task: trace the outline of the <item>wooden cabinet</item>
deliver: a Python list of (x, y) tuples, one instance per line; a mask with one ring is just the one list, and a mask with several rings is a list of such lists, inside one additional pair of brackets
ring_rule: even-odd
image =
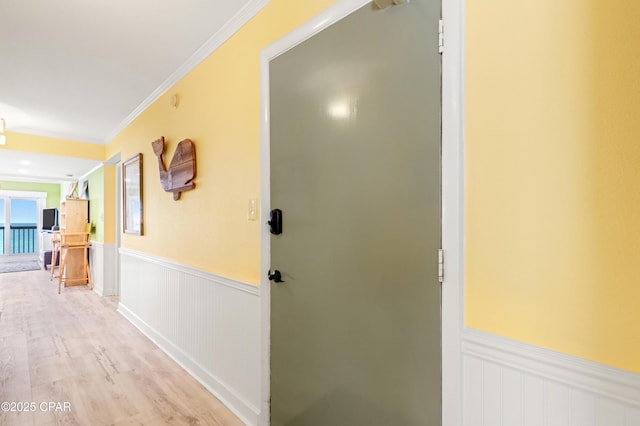
[[(88, 200), (78, 199), (68, 199), (61, 202), (59, 215), (60, 233), (75, 233), (87, 231), (87, 226), (89, 222), (88, 211), (89, 207)], [(69, 250), (67, 254), (68, 257), (63, 278), (68, 279), (72, 279), (85, 276), (85, 264), (82, 250)]]
[(59, 220), (60, 224), (60, 232), (86, 232), (86, 226), (89, 222), (88, 211), (88, 200), (78, 199), (67, 199), (62, 201), (60, 207), (60, 216)]

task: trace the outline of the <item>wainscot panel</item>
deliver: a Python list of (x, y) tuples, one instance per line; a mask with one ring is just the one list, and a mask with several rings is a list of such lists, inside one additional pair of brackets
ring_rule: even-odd
[(463, 355), (463, 417), (465, 426), (544, 426), (640, 426), (640, 375), (610, 367), (473, 329), (466, 329), (463, 333), (462, 351)]
[(119, 311), (160, 347), (221, 400), (247, 424), (257, 424), (260, 415), (261, 365), (260, 304), (259, 288), (127, 249), (120, 249), (121, 292)]
[(98, 242), (92, 242), (92, 246), (90, 250), (90, 262), (94, 291), (101, 296), (111, 296), (117, 294), (117, 285), (115, 272), (116, 268), (115, 264), (116, 258), (116, 247), (112, 244), (105, 244)]

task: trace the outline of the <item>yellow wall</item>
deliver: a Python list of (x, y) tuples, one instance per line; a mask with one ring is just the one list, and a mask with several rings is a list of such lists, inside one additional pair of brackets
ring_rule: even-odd
[(104, 192), (103, 205), (104, 209), (102, 221), (104, 228), (104, 244), (115, 244), (115, 208), (116, 210), (115, 201), (115, 197), (116, 169), (114, 165), (104, 165), (102, 169), (104, 174)]
[(54, 155), (95, 160), (101, 161), (105, 160), (105, 146), (96, 144), (79, 142), (62, 139), (11, 132), (6, 132), (7, 138), (6, 144), (1, 148), (6, 149), (44, 154)]
[[(640, 190), (640, 119), (640, 25), (640, 2), (630, 0), (615, 2), (574, 0), (525, 2), (489, 0), (467, 3), (466, 112), (465, 325), (640, 373), (640, 310), (636, 306), (640, 297)], [(124, 160), (138, 152), (144, 153), (144, 237), (124, 235), (121, 245), (253, 284), (259, 283), (259, 221), (246, 221), (247, 199), (259, 197), (259, 54), (262, 49), (335, 2), (331, 0), (314, 1), (274, 0), (225, 44), (139, 116), (106, 147), (41, 137), (8, 133), (6, 148), (103, 160), (120, 152)], [(180, 140), (189, 137), (195, 142), (198, 166), (195, 191), (186, 192), (178, 202), (160, 188), (157, 163), (149, 143), (160, 136), (167, 137), (167, 164)], [(105, 243), (113, 243), (113, 201), (115, 170), (105, 167)], [(178, 110), (171, 109), (168, 99), (176, 92), (181, 99)]]
[(90, 221), (93, 229), (92, 236), (93, 241), (101, 242), (107, 244), (113, 244), (115, 241), (115, 166), (111, 165), (105, 165), (92, 172), (87, 178), (89, 183)]
[(613, 2), (602, 0), (578, 0), (522, 2), (507, 0), (467, 1), (466, 66), (466, 257), (465, 286), (466, 325), (548, 348), (640, 373), (640, 201), (640, 25), (640, 2), (633, 0)]
[[(86, 179), (88, 182), (89, 206), (89, 221), (92, 226), (92, 234), (91, 239), (95, 242), (104, 242), (105, 234), (105, 230), (104, 213), (105, 209), (104, 202), (104, 185), (105, 179), (104, 172), (104, 168), (100, 167), (89, 175)], [(84, 179), (79, 182), (78, 192), (80, 193)]]
[[(122, 161), (139, 152), (143, 154), (144, 236), (123, 235), (122, 246), (131, 249), (155, 255), (231, 278), (254, 284), (259, 283), (260, 235), (260, 221), (247, 221), (248, 198), (259, 198), (260, 184), (259, 175), (260, 83), (259, 62), (261, 50), (334, 3), (334, 0), (307, 2), (288, 0), (274, 0), (228, 41), (140, 115), (107, 146), (106, 159), (121, 151)], [(151, 142), (161, 136), (166, 138), (165, 164), (169, 164), (179, 140), (190, 138), (195, 143), (197, 160), (196, 189), (183, 193), (181, 200), (175, 201), (161, 189), (157, 161), (151, 149)], [(180, 102), (177, 110), (171, 108), (169, 100), (173, 94), (178, 94)]]

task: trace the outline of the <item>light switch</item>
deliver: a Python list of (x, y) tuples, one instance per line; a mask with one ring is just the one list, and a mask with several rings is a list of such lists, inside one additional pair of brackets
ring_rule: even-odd
[(250, 221), (255, 221), (257, 218), (257, 200), (255, 199), (249, 199), (248, 204), (247, 219)]

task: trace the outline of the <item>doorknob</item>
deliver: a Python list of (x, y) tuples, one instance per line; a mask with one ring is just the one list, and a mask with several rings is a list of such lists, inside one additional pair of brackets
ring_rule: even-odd
[(267, 222), (270, 228), (271, 234), (278, 235), (282, 234), (282, 211), (279, 209), (273, 209), (270, 213), (270, 220)]
[(279, 283), (283, 282), (281, 272), (278, 270), (274, 270), (273, 275), (270, 270), (269, 272), (268, 270), (268, 279), (277, 283)]

